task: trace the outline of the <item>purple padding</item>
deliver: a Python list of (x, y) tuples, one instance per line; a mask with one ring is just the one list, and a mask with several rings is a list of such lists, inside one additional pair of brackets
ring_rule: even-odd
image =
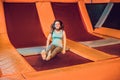
[(43, 61), (41, 57), (41, 55), (37, 55), (24, 57), (31, 66), (35, 69), (39, 71), (44, 70), (52, 69), (57, 68), (69, 66), (80, 64), (87, 63), (87, 62), (91, 62), (93, 61), (84, 58), (70, 51), (69, 51), (64, 55), (60, 53), (61, 54), (59, 54), (49, 61)]
[(40, 46), (45, 45), (46, 39), (42, 31), (40, 23), (37, 12), (36, 8), (34, 3), (4, 3), (5, 17), (6, 18), (7, 30), (9, 37), (9, 38), (13, 45), (17, 48), (21, 47), (25, 47)]
[(101, 39), (101, 38), (94, 36), (88, 33), (86, 29), (86, 26), (85, 26), (80, 13), (79, 8), (77, 3), (52, 3), (52, 6), (54, 14), (56, 19), (62, 20), (65, 26), (65, 29), (67, 37), (68, 38), (75, 41), (83, 41), (96, 40)]
[(112, 45), (100, 47), (96, 47), (95, 49), (108, 53), (112, 55), (115, 55), (120, 56), (120, 44), (114, 44), (116, 45)]

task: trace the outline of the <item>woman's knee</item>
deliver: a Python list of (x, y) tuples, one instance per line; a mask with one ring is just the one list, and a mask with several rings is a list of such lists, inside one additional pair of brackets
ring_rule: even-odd
[(51, 55), (54, 56), (62, 51), (62, 48), (61, 47), (57, 47), (52, 51)]

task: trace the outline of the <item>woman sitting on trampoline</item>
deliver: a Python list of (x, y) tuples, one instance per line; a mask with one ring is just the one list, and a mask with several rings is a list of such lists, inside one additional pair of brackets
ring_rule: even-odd
[[(52, 25), (51, 27), (51, 31), (49, 35), (48, 36), (46, 45), (46, 49), (41, 52), (42, 59), (48, 61), (51, 59), (57, 54), (61, 52), (62, 52), (64, 55), (66, 51), (65, 47), (66, 49), (66, 34), (64, 30), (64, 26), (62, 22), (63, 21), (57, 20), (55, 20)], [(51, 41), (52, 38), (52, 43)]]

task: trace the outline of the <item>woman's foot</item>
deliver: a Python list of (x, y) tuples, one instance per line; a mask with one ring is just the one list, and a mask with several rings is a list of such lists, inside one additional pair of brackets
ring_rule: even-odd
[(42, 59), (45, 60), (46, 58), (46, 53), (44, 49), (41, 53)]
[(47, 57), (46, 56), (46, 61), (49, 61), (51, 58), (51, 51), (49, 51)]

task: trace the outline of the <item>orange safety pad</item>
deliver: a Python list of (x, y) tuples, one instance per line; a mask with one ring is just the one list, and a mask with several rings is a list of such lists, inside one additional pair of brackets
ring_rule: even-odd
[(16, 50), (9, 42), (9, 40), (6, 34), (0, 34), (0, 66), (2, 73), (3, 77), (5, 75), (15, 74), (27, 72), (31, 71), (35, 71), (24, 59), (21, 55), (20, 57), (20, 55)]
[(92, 3), (109, 3), (111, 1), (109, 0), (92, 0)]
[(0, 80), (25, 80), (24, 76), (21, 74), (11, 74), (9, 75), (4, 75), (0, 77)]
[(120, 30), (113, 29), (102, 27), (98, 28), (97, 27), (94, 31), (94, 33), (98, 33), (99, 34), (108, 36), (118, 38), (120, 38)]
[(0, 78), (2, 76), (2, 72), (0, 68)]
[(6, 28), (5, 17), (3, 8), (3, 4), (2, 0), (0, 0), (0, 33), (6, 33)]
[[(55, 19), (51, 6), (50, 2), (37, 2), (36, 5), (38, 13), (38, 14), (41, 24), (43, 32), (45, 35), (47, 37), (50, 31), (50, 27), (53, 22)], [(45, 32), (44, 33), (44, 31), (45, 31)]]
[(28, 2), (26, 3), (31, 2), (29, 3), (34, 2), (63, 2), (63, 3), (67, 2), (71, 3), (69, 2), (76, 2), (80, 0), (5, 0), (5, 2), (17, 2), (18, 3), (23, 2), (21, 3), (25, 2), (23, 3)]
[(91, 3), (91, 0), (84, 0), (85, 3)]
[(90, 3), (109, 3), (111, 1), (109, 0), (84, 0), (84, 2), (89, 4)]
[(3, 2), (2, 4), (1, 0), (0, 1), (0, 19), (1, 17), (0, 22), (0, 68), (2, 73), (2, 77), (3, 77), (14, 74), (18, 74), (31, 71), (35, 71), (24, 59), (23, 57), (19, 55), (19, 54), (16, 50), (11, 44), (7, 35), (6, 28), (5, 19), (3, 7)]
[(78, 2), (79, 8), (79, 9), (81, 12), (82, 17), (83, 19), (84, 25), (85, 25), (88, 32), (92, 33), (93, 32), (92, 23), (91, 25), (90, 19), (88, 15), (86, 7), (84, 1), (80, 1)]
[(7, 0), (3, 1), (6, 2), (17, 3), (31, 3), (41, 1), (45, 2), (43, 1), (50, 1), (48, 0)]
[(23, 75), (25, 76), (27, 80), (49, 80), (47, 79), (53, 80), (57, 80), (55, 79), (60, 80), (119, 80), (120, 78), (119, 76), (120, 72), (120, 58), (116, 58), (116, 59), (109, 60), (96, 62), (92, 63), (85, 64), (76, 66), (67, 67), (58, 69), (45, 71), (33, 73), (27, 73)]
[(109, 54), (107, 54), (105, 53), (92, 48), (84, 46), (84, 45), (76, 43), (76, 42), (69, 40), (67, 40), (67, 45), (70, 49), (73, 53), (74, 52), (83, 57), (94, 61), (99, 61), (101, 60), (117, 57)]
[(120, 0), (110, 0), (110, 2), (112, 2), (119, 3), (120, 1)]
[[(86, 3), (104, 3), (115, 2), (119, 3), (120, 1), (120, 0), (6, 0), (3, 2), (9, 2), (14, 3), (12, 2), (19, 3), (27, 3), (40, 2), (63, 2), (64, 3), (69, 2), (69, 3), (73, 2), (84, 1)], [(1, 0), (1, 1), (2, 1), (3, 0)]]
[(1, 55), (0, 53), (0, 61), (1, 59), (0, 64), (1, 70), (3, 75), (5, 75), (14, 74), (27, 72), (34, 71), (34, 70), (20, 55), (16, 52), (17, 51), (9, 47), (9, 49), (2, 49), (2, 51), (0, 51)]
[(52, 2), (61, 2), (65, 3), (68, 2), (66, 3), (76, 2), (80, 0), (49, 0)]
[(81, 1), (78, 1), (79, 10), (81, 13), (84, 25), (85, 25), (88, 32), (93, 35), (99, 37), (104, 38), (106, 38), (100, 35), (94, 34), (93, 32), (93, 28), (91, 23), (90, 18), (87, 11), (85, 3), (83, 0), (79, 0)]

